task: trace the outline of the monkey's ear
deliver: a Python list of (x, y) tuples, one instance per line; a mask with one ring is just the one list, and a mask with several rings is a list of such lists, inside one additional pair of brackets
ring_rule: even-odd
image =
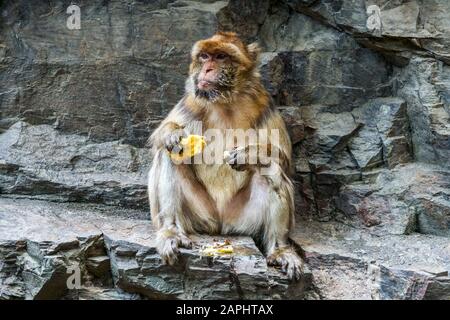
[(247, 50), (252, 60), (256, 62), (259, 58), (259, 57), (261, 50), (261, 49), (257, 42), (253, 42), (255, 43), (252, 43), (247, 46)]

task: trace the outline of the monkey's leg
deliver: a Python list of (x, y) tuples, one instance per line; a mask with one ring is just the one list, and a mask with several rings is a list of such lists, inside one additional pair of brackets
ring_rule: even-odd
[(204, 187), (197, 179), (190, 165), (181, 164), (177, 165), (173, 164), (165, 149), (160, 149), (155, 155), (149, 175), (149, 194), (153, 224), (157, 230), (157, 249), (165, 263), (172, 264), (175, 262), (179, 252), (178, 247), (191, 247), (192, 243), (187, 235), (198, 232), (213, 234), (219, 233), (219, 222), (216, 205)]
[(274, 163), (269, 175), (261, 175), (258, 169), (254, 174), (248, 187), (250, 189), (248, 197), (245, 199), (236, 198), (233, 204), (235, 210), (240, 200), (242, 204), (242, 206), (238, 213), (234, 213), (227, 222), (224, 231), (228, 233), (237, 233), (251, 235), (261, 244), (269, 265), (275, 265), (280, 266), (290, 279), (298, 280), (303, 272), (303, 261), (290, 244), (288, 239), (290, 230), (293, 227), (294, 221), (293, 187), (291, 182), (278, 165)]
[(164, 149), (156, 152), (149, 174), (148, 187), (152, 218), (152, 221), (157, 231), (156, 244), (156, 248), (164, 263), (172, 265), (176, 262), (180, 246), (190, 248), (192, 244), (183, 225), (180, 223), (179, 218), (183, 213), (182, 207), (184, 199), (180, 186), (177, 182), (179, 180), (171, 162)]
[(303, 273), (304, 263), (289, 242), (289, 232), (294, 226), (294, 192), (292, 183), (277, 164), (272, 164), (272, 168), (271, 173), (262, 177), (267, 180), (268, 206), (266, 213), (267, 222), (263, 227), (263, 245), (266, 252), (268, 265), (280, 266), (290, 279), (298, 281)]

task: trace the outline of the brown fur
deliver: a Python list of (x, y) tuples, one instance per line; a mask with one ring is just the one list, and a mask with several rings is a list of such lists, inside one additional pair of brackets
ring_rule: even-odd
[[(291, 278), (298, 278), (302, 270), (302, 261), (288, 244), (288, 234), (294, 223), (293, 186), (289, 177), (291, 165), (291, 144), (285, 125), (277, 110), (272, 107), (269, 95), (262, 85), (257, 67), (259, 50), (257, 44), (245, 45), (235, 33), (221, 32), (208, 39), (199, 41), (194, 46), (191, 53), (190, 75), (186, 84), (186, 94), (151, 137), (155, 156), (149, 176), (149, 194), (153, 221), (158, 231), (158, 249), (164, 261), (170, 264), (176, 262), (177, 246), (190, 243), (187, 236), (190, 232), (206, 233), (245, 234), (261, 240), (262, 248), (267, 255), (269, 263), (281, 265)], [(241, 146), (232, 152), (248, 153), (250, 149), (265, 150), (268, 158), (259, 160), (271, 160), (264, 166), (273, 168), (274, 174), (269, 176), (260, 175), (261, 161), (256, 164), (185, 164), (175, 165), (170, 161), (166, 151), (180, 138), (180, 130), (186, 134), (195, 133), (195, 121), (201, 121), (204, 129), (277, 129), (280, 133), (280, 140), (262, 144)], [(197, 82), (212, 78), (218, 80), (199, 86)], [(275, 150), (279, 153), (279, 159), (272, 156)], [(220, 60), (218, 54), (225, 54)]]

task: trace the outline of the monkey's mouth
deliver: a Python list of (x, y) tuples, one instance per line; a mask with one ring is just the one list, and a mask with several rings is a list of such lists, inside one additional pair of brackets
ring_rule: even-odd
[(200, 90), (209, 90), (213, 89), (216, 85), (216, 83), (212, 81), (208, 80), (199, 80), (197, 84), (197, 88)]
[(216, 82), (204, 79), (198, 79), (196, 84), (195, 93), (197, 97), (203, 98), (209, 100), (215, 100), (220, 94), (219, 90), (218, 90)]
[(195, 80), (195, 94), (197, 97), (213, 101), (221, 97), (223, 97), (230, 91), (230, 87), (222, 85), (222, 84), (219, 80), (207, 79), (204, 78)]

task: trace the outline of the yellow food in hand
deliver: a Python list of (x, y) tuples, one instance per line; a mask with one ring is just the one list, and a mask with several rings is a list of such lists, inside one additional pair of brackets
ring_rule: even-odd
[(181, 152), (177, 153), (171, 152), (170, 155), (171, 159), (178, 161), (182, 161), (185, 159), (192, 157), (197, 154), (202, 152), (206, 144), (203, 136), (197, 135), (190, 135), (186, 137), (181, 139), (180, 144), (183, 148)]

